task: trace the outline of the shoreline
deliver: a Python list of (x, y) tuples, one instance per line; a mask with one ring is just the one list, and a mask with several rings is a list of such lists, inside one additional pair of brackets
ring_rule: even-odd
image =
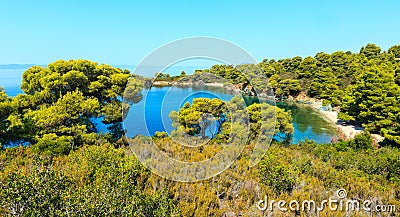
[(344, 140), (348, 140), (353, 139), (356, 135), (364, 132), (363, 128), (348, 124), (338, 119), (338, 112), (333, 110), (329, 111), (322, 110), (323, 106), (323, 100), (321, 100), (309, 97), (303, 92), (302, 92), (295, 98), (291, 97), (292, 101), (296, 103), (311, 107), (314, 110), (321, 115), (321, 117), (325, 119), (328, 122), (334, 125), (337, 129), (338, 138)]
[[(319, 109), (323, 106), (319, 103), (318, 103), (310, 101), (301, 101), (293, 100), (292, 102), (298, 105), (308, 107), (315, 111), (321, 117), (330, 124), (334, 126), (337, 130), (337, 135), (338, 139), (347, 140), (354, 138), (354, 136), (358, 134), (363, 132), (363, 130), (359, 129), (358, 130), (356, 126), (350, 125), (342, 125), (337, 117), (337, 115), (338, 115), (336, 111), (327, 111), (321, 110)], [(287, 102), (287, 99), (282, 102)]]
[[(338, 113), (335, 111), (323, 111), (316, 107), (313, 107), (313, 109), (318, 111), (321, 115), (322, 117), (336, 126), (338, 130), (338, 137), (343, 140), (348, 140), (353, 139), (356, 135), (364, 132), (364, 128), (346, 124), (337, 118)], [(378, 134), (374, 134), (370, 133), (373, 145), (373, 148), (378, 149), (379, 147), (379, 143), (383, 141), (386, 138)]]
[[(197, 83), (189, 82), (178, 82), (160, 81), (156, 81), (151, 84), (154, 86), (173, 86), (175, 84), (177, 86), (195, 86), (196, 84)], [(205, 86), (220, 87), (224, 87), (224, 84), (222, 83), (218, 83), (214, 82), (212, 83), (202, 83), (199, 85)]]
[(338, 136), (340, 139), (347, 140), (353, 139), (356, 135), (364, 132), (364, 129), (353, 125), (345, 125), (341, 124), (339, 119), (337, 118), (338, 114), (336, 111), (325, 111), (321, 110), (318, 108), (314, 108), (314, 110), (317, 110), (325, 120), (335, 125), (338, 130)]
[(311, 101), (307, 101), (307, 103), (296, 102), (298, 103), (305, 104), (303, 105), (309, 106), (319, 113), (326, 121), (336, 126), (336, 127), (338, 131), (338, 137), (343, 140), (348, 140), (353, 139), (356, 135), (364, 132), (363, 128), (348, 124), (346, 124), (340, 120), (338, 118), (338, 113), (335, 111), (327, 111), (321, 110), (322, 106), (322, 101), (316, 103)]

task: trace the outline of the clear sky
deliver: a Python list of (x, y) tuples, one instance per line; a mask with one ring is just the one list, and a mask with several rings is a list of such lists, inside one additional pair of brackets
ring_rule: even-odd
[(75, 0), (9, 0), (0, 2), (0, 64), (22, 63), (46, 64), (59, 59), (73, 59), (82, 58), (115, 65), (120, 64), (135, 65), (147, 54), (161, 45), (180, 38), (194, 36), (211, 36), (226, 39), (242, 47), (260, 61), (264, 58), (278, 58), (314, 55), (319, 51), (330, 52), (340, 50), (358, 52), (360, 47), (370, 42), (378, 44), (385, 50), (391, 46), (400, 43), (400, 1), (396, 0), (383, 1), (373, 0), (327, 0), (299, 1), (279, 0), (241, 1), (193, 0), (177, 1), (167, 0), (163, 1)]

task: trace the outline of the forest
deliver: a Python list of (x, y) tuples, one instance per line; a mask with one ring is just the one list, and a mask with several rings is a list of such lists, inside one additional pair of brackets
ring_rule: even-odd
[[(269, 79), (268, 88), (272, 88), (277, 99), (287, 99), (303, 93), (310, 97), (320, 99), (338, 109), (340, 119), (364, 127), (365, 132), (348, 141), (341, 140), (333, 144), (320, 144), (307, 140), (295, 145), (289, 143), (293, 129), (290, 112), (264, 104), (253, 104), (240, 110), (249, 113), (250, 139), (238, 159), (224, 172), (207, 180), (187, 183), (168, 180), (153, 173), (138, 160), (129, 146), (134, 143), (137, 148), (146, 145), (146, 137), (125, 138), (123, 128), (124, 110), (141, 99), (141, 90), (146, 84), (146, 79), (122, 69), (85, 60), (61, 60), (51, 63), (47, 67), (33, 66), (23, 73), (21, 89), (24, 93), (11, 98), (0, 88), (0, 216), (269, 216), (369, 216), (374, 215), (397, 216), (397, 213), (377, 213), (360, 210), (351, 212), (324, 210), (295, 211), (259, 210), (255, 204), (266, 196), (274, 199), (323, 201), (340, 189), (346, 189), (348, 197), (360, 200), (370, 200), (377, 204), (391, 204), (400, 207), (400, 44), (385, 51), (373, 44), (367, 44), (357, 53), (338, 51), (331, 54), (318, 53), (313, 57), (299, 57), (277, 60), (265, 59), (257, 65), (215, 65), (208, 69), (194, 71), (196, 76), (206, 73), (217, 75), (246, 90), (262, 79)], [(236, 118), (226, 113), (226, 108), (235, 104), (234, 100), (226, 104), (214, 99), (199, 98), (170, 114), (175, 130), (173, 134), (186, 133), (201, 139), (206, 137), (205, 129), (212, 123), (205, 114), (211, 114), (219, 124), (209, 143), (203, 147), (179, 147), (165, 132), (156, 133), (151, 139), (170, 157), (187, 161), (200, 161), (210, 158), (223, 148), (221, 144), (229, 140), (229, 131), (233, 129), (225, 120)], [(248, 167), (249, 156), (255, 145), (252, 139), (260, 132), (260, 109), (264, 106), (268, 115), (275, 108), (276, 122), (270, 130), (275, 135), (283, 135), (284, 139), (273, 141), (266, 154), (255, 167)], [(373, 146), (370, 133), (380, 134), (385, 138), (378, 148)], [(103, 133), (96, 128), (95, 120), (100, 120), (109, 130)], [(174, 80), (169, 75), (161, 74), (163, 80)], [(242, 72), (247, 73), (252, 79), (247, 81)], [(183, 72), (179, 78), (188, 76)]]
[[(380, 134), (386, 138), (384, 142), (392, 146), (400, 146), (400, 119), (400, 45), (391, 46), (386, 52), (374, 44), (368, 44), (361, 48), (359, 53), (355, 53), (339, 51), (329, 54), (321, 52), (312, 57), (298, 57), (276, 60), (264, 59), (258, 66), (250, 65), (240, 65), (235, 67), (228, 65), (215, 65), (209, 69), (196, 71), (196, 73), (211, 73), (222, 77), (234, 84), (240, 84), (243, 89), (248, 88), (249, 85), (257, 86), (260, 79), (268, 79), (269, 84), (278, 99), (285, 99), (298, 96), (301, 92), (312, 98), (322, 99), (325, 105), (329, 104), (339, 109), (339, 119), (364, 127), (368, 132)], [(248, 76), (243, 76), (244, 72)]]

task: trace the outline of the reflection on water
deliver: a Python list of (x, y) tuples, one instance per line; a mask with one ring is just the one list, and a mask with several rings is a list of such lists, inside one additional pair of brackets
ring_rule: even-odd
[[(183, 88), (179, 87), (153, 87), (149, 90), (143, 90), (144, 95), (143, 100), (136, 104), (132, 105), (131, 109), (125, 122), (125, 126), (128, 131), (128, 138), (140, 134), (148, 136), (153, 135), (158, 131), (165, 131), (170, 133), (172, 129), (172, 123), (169, 117), (169, 113), (173, 110), (178, 111), (181, 106), (187, 101), (191, 102), (195, 98), (201, 97), (214, 98), (219, 98), (227, 102), (235, 95), (227, 93), (222, 88), (214, 87), (201, 87), (203, 88), (187, 87)], [(337, 131), (334, 125), (328, 122), (317, 112), (308, 107), (295, 104), (290, 104), (282, 102), (278, 102), (275, 104), (279, 107), (292, 112), (294, 131), (293, 139), (292, 143), (296, 144), (306, 139), (313, 140), (319, 143), (330, 143), (332, 137), (336, 135)], [(255, 97), (245, 97), (245, 102), (249, 105), (257, 101)]]
[(140, 134), (147, 136), (153, 136), (157, 131), (161, 132), (164, 131), (169, 133), (173, 130), (172, 126), (172, 122), (169, 115), (172, 110), (178, 111), (185, 102), (192, 102), (193, 98), (218, 98), (225, 101), (229, 101), (234, 95), (226, 93), (222, 88), (206, 87), (208, 88), (180, 87), (153, 87), (149, 90), (145, 88), (142, 92), (143, 96), (143, 100), (136, 104), (133, 104), (130, 109), (127, 117), (124, 123), (125, 129), (128, 129), (127, 134), (128, 137), (133, 137)]
[(308, 106), (291, 103), (281, 102), (277, 102), (277, 106), (286, 110), (291, 110), (292, 114), (294, 129), (294, 135), (292, 143), (297, 143), (307, 138), (315, 141), (318, 143), (330, 143), (331, 139), (337, 135), (337, 130), (335, 126), (326, 120), (316, 111)]

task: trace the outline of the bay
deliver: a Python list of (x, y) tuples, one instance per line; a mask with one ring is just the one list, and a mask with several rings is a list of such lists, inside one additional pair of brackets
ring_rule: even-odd
[[(154, 87), (148, 91), (145, 88), (142, 92), (144, 96), (143, 100), (132, 106), (140, 109), (136, 109), (134, 113), (130, 112), (128, 120), (123, 124), (131, 129), (136, 129), (133, 131), (129, 131), (132, 136), (139, 134), (146, 135), (154, 135), (155, 132), (162, 131), (171, 132), (172, 128), (172, 123), (169, 117), (169, 113), (173, 110), (178, 110), (187, 101), (191, 102), (192, 99), (198, 97), (219, 98), (228, 102), (234, 95), (228, 94), (221, 88), (210, 87), (201, 89), (189, 87), (184, 88), (176, 87), (164, 87), (158, 88)], [(286, 110), (290, 110), (292, 114), (294, 129), (294, 133), (292, 143), (296, 144), (306, 139), (313, 140), (320, 144), (323, 143), (330, 143), (332, 137), (336, 137), (337, 131), (335, 126), (328, 122), (317, 112), (309, 107), (296, 104), (290, 104), (283, 102), (276, 102), (277, 106)], [(0, 68), (0, 87), (3, 87), (9, 96), (15, 96), (23, 92), (20, 88), (22, 75), (26, 68)], [(251, 104), (253, 99), (245, 97), (246, 103)]]
[[(183, 106), (185, 102), (192, 102), (193, 98), (205, 97), (206, 98), (218, 98), (224, 101), (229, 101), (234, 95), (225, 92), (222, 88), (212, 87), (197, 88), (191, 87), (153, 87), (149, 89), (142, 90), (143, 98), (139, 103), (132, 105), (126, 118), (124, 124), (125, 129), (127, 129), (127, 137), (133, 137), (137, 135), (153, 136), (157, 131), (170, 133), (173, 129), (171, 120), (168, 114), (173, 110), (177, 111)], [(276, 102), (277, 106), (287, 111), (290, 110), (292, 114), (294, 131), (292, 143), (296, 144), (307, 139), (312, 140), (319, 144), (326, 143), (330, 143), (332, 138), (336, 136), (337, 132), (336, 127), (327, 121), (316, 111), (309, 107), (292, 103), (280, 102)], [(253, 99), (249, 97), (245, 98), (246, 104), (251, 104)]]

